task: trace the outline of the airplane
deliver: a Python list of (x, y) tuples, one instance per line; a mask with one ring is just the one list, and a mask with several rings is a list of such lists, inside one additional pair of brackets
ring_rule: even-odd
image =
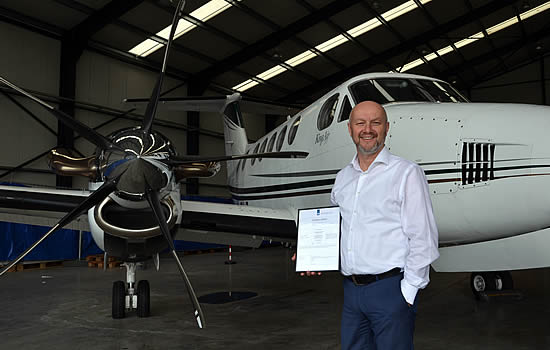
[[(90, 191), (52, 190), (0, 186), (0, 207), (9, 214), (16, 210), (35, 210), (42, 216), (44, 211), (69, 212), (40, 239), (1, 271), (2, 275), (58, 228), (77, 220), (86, 212), (94, 241), (108, 254), (126, 260), (127, 280), (113, 283), (113, 318), (124, 317), (125, 309), (137, 309), (138, 317), (149, 315), (149, 283), (142, 281), (135, 286), (136, 262), (153, 257), (158, 268), (158, 253), (168, 246), (188, 289), (199, 328), (205, 325), (204, 316), (172, 242), (175, 234), (218, 240), (236, 239), (244, 234), (257, 240), (270, 239), (293, 242), (297, 239), (296, 218), (298, 209), (330, 205), (329, 196), (336, 173), (352, 159), (356, 149), (348, 136), (347, 121), (352, 107), (361, 101), (372, 100), (383, 104), (391, 126), (385, 143), (391, 152), (418, 163), (426, 172), (440, 236), (440, 258), (432, 265), (437, 272), (471, 271), (471, 287), (477, 297), (484, 291), (510, 289), (514, 286), (509, 270), (550, 267), (547, 251), (550, 218), (544, 189), (550, 179), (549, 143), (543, 131), (548, 129), (550, 107), (518, 104), (471, 103), (450, 85), (442, 80), (410, 74), (390, 73), (370, 73), (361, 75), (344, 82), (255, 142), (248, 142), (240, 108), (240, 95), (235, 94), (221, 98), (160, 99), (159, 95), (173, 32), (165, 52), (163, 68), (150, 100), (135, 99), (126, 101), (138, 105), (146, 103), (145, 117), (142, 126), (118, 131), (106, 137), (75, 121), (2, 78), (1, 82), (35, 100), (98, 147), (96, 155), (86, 158), (76, 158), (59, 150), (51, 152), (51, 166), (56, 172), (66, 175), (82, 175), (90, 177)], [(220, 112), (224, 125), (225, 157), (177, 156), (169, 140), (151, 128), (157, 108)], [(235, 204), (208, 203), (180, 200), (178, 182), (185, 178), (214, 176), (220, 169), (220, 161), (227, 162), (228, 185)], [(175, 12), (174, 21), (181, 10), (181, 0)]]
[[(550, 184), (550, 140), (545, 133), (550, 127), (550, 106), (503, 103), (471, 103), (449, 84), (441, 80), (417, 75), (394, 73), (367, 73), (344, 82), (255, 142), (249, 144), (241, 117), (231, 105), (236, 103), (238, 96), (230, 96), (217, 102), (175, 98), (161, 99), (161, 107), (173, 110), (223, 111), (226, 155), (300, 150), (310, 154), (302, 161), (247, 159), (227, 163), (228, 185), (235, 205), (183, 201), (182, 237), (192, 240), (209, 237), (222, 243), (228, 232), (255, 235), (261, 238), (295, 242), (298, 209), (330, 206), (330, 192), (337, 172), (351, 161), (356, 151), (348, 133), (347, 121), (352, 107), (361, 101), (372, 100), (384, 105), (390, 125), (385, 144), (391, 152), (418, 163), (426, 173), (439, 234), (440, 258), (431, 265), (437, 272), (471, 272), (470, 286), (477, 299), (487, 292), (513, 289), (511, 270), (550, 267), (550, 257), (547, 253), (550, 241), (550, 199), (545, 190)], [(137, 107), (143, 104), (143, 99), (133, 99), (126, 101)]]

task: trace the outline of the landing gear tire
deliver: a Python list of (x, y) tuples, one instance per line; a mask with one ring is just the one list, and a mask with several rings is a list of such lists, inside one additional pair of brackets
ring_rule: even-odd
[(112, 319), (121, 319), (125, 317), (125, 305), (126, 287), (124, 281), (117, 281), (113, 283), (112, 294)]
[(137, 291), (137, 317), (150, 317), (150, 288), (148, 280), (142, 280), (138, 282)]
[(514, 288), (512, 276), (510, 272), (508, 271), (500, 271), (495, 273), (496, 275), (497, 280), (500, 280), (502, 285), (502, 290), (510, 290)]
[(494, 290), (497, 288), (496, 275), (490, 272), (475, 272), (471, 274), (470, 283), (473, 293), (477, 300), (481, 299), (481, 294), (487, 291)]

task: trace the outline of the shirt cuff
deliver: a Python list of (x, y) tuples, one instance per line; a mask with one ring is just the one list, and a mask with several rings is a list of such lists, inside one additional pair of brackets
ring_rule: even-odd
[(401, 292), (404, 298), (408, 303), (412, 305), (413, 304), (417, 294), (418, 290), (419, 289), (415, 287), (406, 282), (404, 278), (401, 281)]

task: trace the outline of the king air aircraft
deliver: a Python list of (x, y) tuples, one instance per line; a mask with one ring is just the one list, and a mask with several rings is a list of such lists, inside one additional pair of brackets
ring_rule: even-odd
[[(135, 309), (141, 318), (149, 315), (149, 282), (136, 280), (136, 263), (153, 258), (158, 268), (158, 252), (169, 249), (185, 282), (199, 327), (205, 327), (205, 320), (194, 291), (174, 247), (173, 238), (178, 232), (228, 242), (243, 236), (292, 242), (296, 240), (297, 209), (330, 205), (330, 192), (337, 172), (351, 161), (356, 151), (348, 133), (347, 121), (352, 107), (361, 101), (374, 100), (384, 105), (390, 124), (386, 145), (393, 153), (418, 163), (424, 170), (428, 180), (440, 237), (440, 258), (432, 265), (436, 270), (446, 272), (470, 271), (473, 293), (512, 288), (511, 270), (550, 266), (550, 256), (546, 253), (550, 242), (550, 199), (544, 191), (550, 184), (550, 141), (545, 133), (550, 127), (550, 107), (530, 105), (470, 103), (448, 84), (440, 80), (415, 75), (386, 73), (362, 75), (346, 81), (254, 143), (249, 143), (243, 126), (239, 94), (223, 98), (159, 99), (167, 59), (174, 33), (172, 29), (166, 49), (161, 73), (146, 107), (143, 123), (139, 126), (121, 130), (105, 137), (1, 77), (0, 82), (29, 97), (97, 147), (95, 154), (87, 158), (75, 158), (56, 149), (50, 153), (50, 166), (58, 174), (90, 177), (89, 191), (59, 190), (0, 186), (0, 210), (3, 220), (11, 218), (27, 221), (34, 215), (49, 217), (48, 212), (66, 213), (46, 234), (0, 271), (1, 276), (58, 229), (86, 217), (94, 240), (107, 254), (125, 261), (126, 283), (118, 281), (113, 284), (112, 317), (125, 317), (125, 311)], [(167, 138), (151, 128), (158, 107), (173, 109), (219, 112), (223, 119), (226, 155), (218, 157), (179, 156)], [(228, 186), (235, 204), (217, 204), (180, 200), (179, 182), (185, 178), (214, 176), (220, 169), (220, 162), (227, 162)], [(173, 28), (184, 3), (180, 0), (173, 19)], [(143, 104), (138, 98), (127, 103)]]

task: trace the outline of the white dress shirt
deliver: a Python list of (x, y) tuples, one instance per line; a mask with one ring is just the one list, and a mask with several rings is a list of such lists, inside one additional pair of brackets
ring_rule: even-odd
[(429, 265), (439, 257), (438, 249), (438, 233), (433, 214), (427, 181), (424, 172), (417, 164), (393, 155), (384, 147), (366, 171), (361, 170), (357, 156), (337, 174), (331, 195), (332, 203), (339, 206), (342, 218), (341, 229), (341, 271), (342, 275), (365, 274), (379, 274), (398, 267), (404, 270), (404, 278), (401, 282), (401, 291), (406, 301), (410, 304), (414, 302), (418, 289), (424, 288), (429, 283)]

